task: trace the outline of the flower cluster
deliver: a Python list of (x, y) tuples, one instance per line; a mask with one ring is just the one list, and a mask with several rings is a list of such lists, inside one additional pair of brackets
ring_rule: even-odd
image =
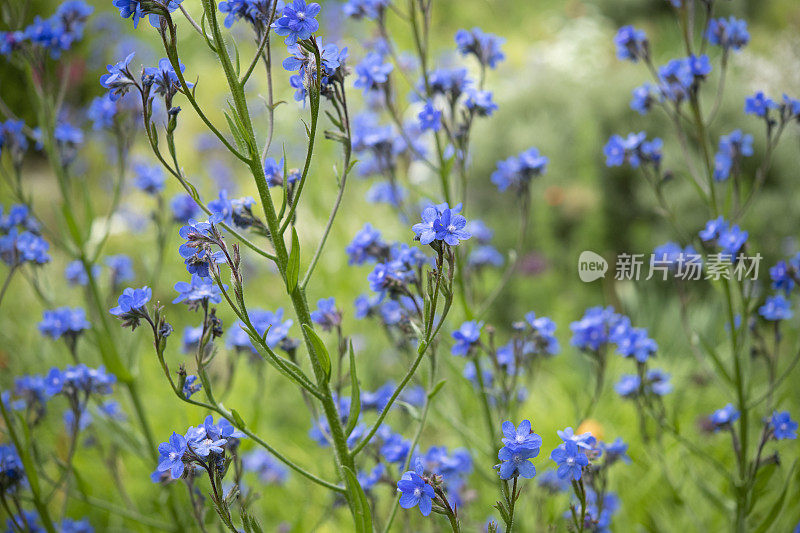
[(734, 258), (740, 253), (748, 238), (748, 232), (739, 228), (738, 224), (731, 225), (725, 220), (723, 216), (719, 216), (718, 218), (708, 221), (704, 229), (699, 232), (699, 237), (704, 243), (715, 244), (726, 254), (732, 258)]
[(239, 439), (247, 437), (244, 433), (238, 430), (227, 420), (222, 418), (215, 424), (212, 416), (208, 415), (201, 425), (189, 427), (184, 436), (173, 432), (168, 441), (159, 444), (158, 451), (160, 456), (157, 468), (153, 475), (153, 481), (161, 481), (161, 474), (168, 472), (172, 479), (179, 479), (196, 467), (204, 469), (211, 475), (214, 471), (219, 473), (223, 478), (229, 464), (225, 460), (226, 452), (235, 452), (239, 444)]
[(497, 162), (497, 169), (492, 173), (491, 178), (492, 183), (496, 185), (498, 190), (502, 192), (510, 188), (518, 192), (525, 192), (533, 178), (544, 174), (547, 168), (548, 158), (540, 154), (538, 149), (533, 147), (515, 156)]
[(282, 16), (273, 23), (273, 29), (277, 35), (285, 37), (285, 44), (292, 45), (300, 41), (308, 39), (319, 29), (319, 22), (315, 19), (322, 7), (317, 3), (313, 3), (306, 4), (304, 0), (294, 0), (291, 5), (286, 5), (283, 9)]
[(731, 16), (727, 19), (723, 18), (713, 19), (709, 22), (706, 37), (711, 44), (719, 46), (726, 50), (730, 50), (739, 51), (748, 44), (750, 37), (747, 28), (747, 23), (743, 20)]
[(91, 325), (86, 318), (84, 309), (78, 308), (61, 307), (53, 310), (47, 310), (43, 312), (42, 321), (37, 325), (42, 335), (55, 339), (65, 338), (69, 342), (74, 342), (84, 331), (89, 329)]
[(629, 374), (622, 375), (614, 387), (615, 391), (623, 398), (636, 398), (642, 395), (648, 395), (663, 396), (672, 392), (672, 386), (670, 382), (670, 375), (659, 369), (650, 369), (645, 373), (644, 381), (639, 375)]
[(27, 262), (39, 265), (49, 262), (51, 257), (48, 255), (49, 245), (39, 234), (40, 228), (39, 224), (29, 212), (28, 208), (22, 204), (11, 206), (8, 215), (4, 214), (2, 205), (0, 205), (0, 259), (9, 266), (15, 267)]
[(425, 246), (436, 241), (442, 241), (448, 245), (453, 246), (458, 245), (460, 241), (469, 239), (471, 235), (465, 228), (467, 222), (465, 217), (459, 214), (462, 208), (460, 204), (451, 209), (447, 203), (443, 203), (426, 207), (421, 214), (422, 222), (415, 224), (412, 228), (415, 234), (415, 239)]
[(500, 465), (495, 466), (501, 479), (507, 480), (519, 476), (531, 480), (536, 474), (536, 470), (530, 459), (538, 456), (542, 443), (541, 437), (532, 431), (530, 420), (523, 420), (516, 428), (512, 422), (507, 421), (502, 424), (502, 429), (504, 437), (502, 440), (503, 446), (498, 453), (498, 457), (501, 461)]
[(7, 32), (0, 32), (0, 55), (7, 56), (16, 51), (25, 48), (47, 52), (52, 59), (56, 60), (60, 58), (62, 53), (71, 49), (74, 44), (82, 39), (88, 17), (93, 12), (93, 8), (81, 0), (68, 0), (61, 4), (51, 17), (44, 19), (40, 16), (36, 16), (33, 23), (21, 31)]
[(739, 175), (739, 165), (742, 157), (748, 157), (753, 155), (752, 141), (753, 141), (752, 135), (742, 133), (742, 131), (737, 129), (729, 134), (720, 137), (718, 152), (716, 153), (714, 161), (714, 171), (713, 176), (716, 181), (725, 181), (730, 177), (732, 170), (734, 175)]
[[(248, 309), (249, 320), (256, 331), (264, 340), (267, 346), (271, 348), (281, 345), (288, 349), (296, 345), (288, 337), (289, 330), (293, 324), (293, 319), (284, 319), (284, 310), (280, 308), (274, 312), (257, 309)], [(236, 323), (227, 336), (226, 346), (256, 354), (256, 349), (247, 333), (245, 324), (241, 320)]]
[(476, 27), (469, 30), (462, 29), (458, 30), (455, 36), (455, 41), (459, 52), (463, 55), (473, 55), (479, 62), (482, 66), (494, 69), (499, 63), (506, 58), (500, 47), (505, 43), (505, 39), (489, 33), (484, 32), (479, 28)]
[(618, 31), (614, 39), (617, 51), (617, 57), (621, 60), (629, 60), (636, 63), (639, 59), (647, 60), (649, 56), (649, 43), (644, 31), (635, 29), (633, 26), (623, 26)]
[(650, 141), (647, 140), (645, 132), (631, 133), (625, 138), (613, 134), (603, 149), (606, 157), (606, 165), (610, 167), (622, 166), (625, 162), (633, 168), (650, 165), (655, 169), (659, 168), (662, 157), (662, 151), (663, 141), (659, 138), (655, 138)]

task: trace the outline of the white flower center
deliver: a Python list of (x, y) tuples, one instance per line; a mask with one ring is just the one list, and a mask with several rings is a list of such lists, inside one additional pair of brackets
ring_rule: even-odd
[(421, 489), (418, 487), (414, 489), (414, 496), (416, 497), (420, 497), (422, 493)]
[(302, 21), (305, 20), (306, 16), (306, 13), (302, 11), (298, 11), (297, 14), (298, 19)]
[(572, 465), (574, 464), (575, 460), (574, 458), (570, 457), (569, 456), (566, 460), (566, 464), (571, 466)]

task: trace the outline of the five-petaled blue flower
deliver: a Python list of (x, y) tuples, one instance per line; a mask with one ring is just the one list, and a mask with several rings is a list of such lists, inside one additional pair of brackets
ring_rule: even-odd
[(765, 304), (759, 307), (758, 313), (766, 320), (773, 321), (787, 320), (793, 317), (793, 313), (790, 301), (781, 294), (767, 297)]
[(281, 17), (273, 23), (274, 30), (277, 35), (286, 37), (285, 42), (288, 46), (294, 44), (301, 40), (309, 39), (313, 33), (319, 29), (319, 24), (315, 17), (321, 11), (321, 6), (317, 3), (313, 3), (306, 4), (304, 0), (294, 0), (293, 4), (285, 6)]
[(781, 412), (775, 411), (772, 415), (769, 421), (769, 426), (772, 432), (772, 436), (777, 440), (792, 439), (796, 439), (796, 432), (798, 428), (798, 423), (792, 420), (788, 411)]
[(433, 500), (436, 496), (434, 489), (423, 477), (422, 464), (419, 460), (414, 471), (406, 471), (397, 484), (397, 489), (401, 494), (399, 501), (400, 506), (405, 509), (409, 509), (418, 506), (422, 515), (427, 516), (431, 513)]
[(576, 481), (581, 479), (583, 467), (587, 466), (589, 462), (587, 457), (574, 441), (566, 441), (551, 452), (550, 458), (558, 464), (557, 474), (559, 478), (572, 480)]
[(167, 442), (159, 444), (158, 449), (160, 456), (159, 463), (157, 469), (158, 472), (164, 472), (169, 471), (173, 479), (179, 479), (183, 473), (185, 468), (183, 457), (188, 448), (186, 438), (174, 432)]
[(480, 332), (484, 322), (469, 321), (462, 324), (459, 329), (453, 332), (452, 336), (456, 341), (451, 350), (452, 355), (461, 356), (465, 356), (473, 346), (479, 342), (480, 338)]

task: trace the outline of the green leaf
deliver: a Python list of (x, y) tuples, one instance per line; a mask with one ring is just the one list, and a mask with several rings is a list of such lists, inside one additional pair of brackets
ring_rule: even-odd
[(246, 427), (246, 425), (243, 419), (240, 415), (235, 409), (231, 409), (231, 412), (234, 419), (237, 425), (242, 428)]
[(754, 531), (754, 533), (765, 533), (770, 530), (771, 526), (779, 516), (785, 501), (787, 493), (792, 481), (794, 472), (796, 465), (796, 460), (792, 466), (788, 474), (782, 490), (778, 498), (770, 509), (762, 523)]
[(230, 130), (234, 137), (235, 142), (240, 149), (246, 147), (246, 144), (242, 135), (231, 116), (225, 111), (224, 114)]
[(294, 292), (297, 285), (299, 272), (300, 251), (299, 241), (296, 230), (293, 226), (292, 231), (292, 246), (287, 266), (286, 277), (286, 281), (289, 294), (290, 293)]
[(499, 511), (501, 515), (502, 520), (507, 524), (509, 521), (509, 515), (504, 503), (500, 501), (497, 501), (495, 505), (493, 507)]
[(302, 326), (314, 348), (320, 364), (328, 380), (330, 379), (331, 373), (331, 362), (329, 354), (322, 340), (313, 329), (312, 327), (307, 324), (303, 324)]
[(770, 481), (778, 469), (778, 466), (774, 461), (759, 467), (756, 476), (752, 491), (752, 495), (748, 512), (752, 511), (753, 508), (761, 495), (768, 491), (770, 487)]
[(437, 383), (427, 395), (428, 401), (432, 400), (440, 391), (442, 389), (446, 382), (447, 381), (443, 379)]
[(347, 492), (347, 498), (353, 511), (356, 533), (373, 533), (373, 528), (370, 506), (365, 494), (353, 470), (346, 466), (343, 466), (345, 481)]
[(359, 384), (358, 382), (357, 371), (352, 341), (349, 344), (349, 357), (351, 384), (351, 396), (350, 407), (347, 426), (345, 429), (345, 436), (349, 437), (357, 423), (360, 412), (361, 405)]

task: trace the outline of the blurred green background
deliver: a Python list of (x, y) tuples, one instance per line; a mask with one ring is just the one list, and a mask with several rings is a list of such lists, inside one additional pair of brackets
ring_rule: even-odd
[[(702, 435), (696, 421), (734, 398), (722, 392), (692, 356), (680, 322), (675, 286), (661, 281), (580, 283), (576, 270), (578, 253), (589, 248), (611, 259), (619, 252), (645, 253), (676, 236), (657, 212), (652, 190), (636, 171), (606, 168), (601, 149), (611, 134), (642, 130), (665, 139), (665, 166), (677, 174), (665, 191), (685, 231), (695, 233), (709, 216), (685, 180), (685, 169), (668, 122), (657, 113), (642, 117), (628, 107), (630, 91), (648, 78), (644, 67), (616, 60), (612, 39), (619, 25), (632, 24), (648, 31), (657, 65), (680, 54), (679, 31), (669, 4), (662, 0), (533, 1), (438, 0), (434, 2), (433, 49), (441, 64), (463, 61), (454, 52), (453, 35), (458, 28), (477, 26), (506, 38), (506, 61), (487, 77), (500, 109), (476, 127), (467, 218), (481, 218), (495, 230), (495, 246), (504, 253), (514, 247), (517, 223), (513, 194), (498, 192), (488, 179), (497, 161), (536, 145), (550, 160), (548, 173), (533, 186), (532, 214), (522, 272), (510, 283), (486, 318), (505, 339), (511, 323), (529, 310), (556, 320), (563, 353), (541, 365), (517, 421), (528, 417), (545, 443), (535, 463), (540, 473), (550, 468), (549, 451), (560, 441), (554, 431), (575, 423), (591, 394), (592, 365), (569, 345), (569, 325), (591, 305), (614, 305), (660, 344), (657, 366), (670, 372), (675, 390), (665, 401), (686, 436), (733, 469), (734, 463), (726, 435)], [(670, 437), (643, 442), (632, 405), (618, 399), (611, 386), (620, 374), (632, 372), (630, 362), (611, 356), (606, 388), (592, 416), (609, 442), (619, 435), (630, 444), (631, 465), (615, 467), (611, 484), (623, 503), (611, 526), (614, 531), (719, 531), (728, 529), (732, 489)], [(713, 139), (738, 127), (755, 136), (755, 154), (744, 172), (753, 172), (764, 150), (762, 125), (742, 112), (744, 97), (760, 89), (777, 98), (783, 92), (800, 97), (800, 4), (796, 0), (752, 1), (719, 1), (718, 13), (747, 19), (752, 43), (732, 58), (722, 111), (712, 131)], [(379, 228), (387, 239), (410, 240), (409, 226), (399, 221), (391, 208), (363, 201), (372, 180), (351, 179), (328, 247), (308, 291), (309, 301), (334, 295), (345, 311), (345, 332), (355, 337), (362, 387), (373, 391), (389, 376), (399, 378), (407, 364), (371, 323), (353, 320), (352, 300), (367, 289), (368, 267), (346, 267), (345, 246), (366, 221)], [(329, 480), (335, 474), (329, 456), (306, 436), (311, 422), (300, 395), (269, 367), (262, 373), (221, 346), (214, 368), (222, 382), (238, 366), (225, 406), (236, 408), (267, 441)], [(464, 361), (449, 357), (449, 333), (463, 318), (455, 306), (441, 351), (441, 377), (448, 379), (419, 442), (423, 450), (433, 445), (471, 448), (476, 469), (470, 479), (470, 500), (460, 511), (465, 531), (481, 530), (497, 494), (478, 403), (471, 386), (461, 375)], [(800, 159), (797, 127), (792, 127), (778, 149), (761, 197), (742, 223), (763, 258), (761, 280), (767, 280), (766, 267), (796, 250), (799, 222), (797, 171)], [(93, 2), (96, 9), (85, 40), (69, 57), (75, 82), (66, 96), (78, 109), (103, 91), (96, 81), (107, 64), (136, 48), (136, 63), (153, 64), (160, 56), (157, 35), (144, 21), (135, 32), (108, 2)], [(44, 307), (26, 279), (16, 279), (0, 312), (0, 385), (9, 389), (14, 376), (68, 364), (66, 347), (41, 338), (35, 326)], [(342, 531), (350, 529), (349, 516), (323, 490), (292, 475), (285, 487), (260, 487), (254, 477), (247, 480), (261, 496), (254, 507), (266, 531)], [(154, 262), (155, 236), (147, 220), (156, 204), (130, 185), (122, 209), (145, 222), (141, 231), (129, 235), (123, 216), (106, 252), (130, 254), (136, 262), (137, 285), (149, 284), (160, 301), (172, 301), (174, 282), (188, 278), (176, 251), (179, 241), (176, 230), (168, 247), (166, 267), (157, 280), (148, 277)], [(139, 374), (154, 434), (162, 439), (200, 421), (205, 414), (176, 402), (160, 372), (146, 331), (118, 331), (118, 343)], [(201, 123), (180, 98), (179, 155), (186, 171), (208, 200), (224, 182), (232, 196), (257, 195), (246, 170), (221, 150), (198, 148)], [(335, 143), (322, 142), (311, 170), (310, 192), (299, 209), (301, 243), (309, 250), (321, 235), (336, 189), (333, 167), (339, 157)], [(188, 79), (199, 78), (197, 96), (217, 124), (224, 123), (225, 82), (209, 52), (181, 20), (179, 44)], [(290, 103), (277, 107), (274, 158), (284, 145), (290, 167), (299, 166), (304, 152), (303, 109), (293, 103), (287, 73), (278, 68), (274, 77), (279, 96)], [(124, 450), (117, 465), (125, 489), (142, 513), (167, 519), (163, 509), (164, 492), (149, 483), (150, 462)], [(564, 531), (567, 496), (547, 497), (530, 482), (518, 506), (524, 531)], [(722, 297), (704, 282), (692, 285), (692, 324), (714, 344), (725, 344)], [(249, 307), (287, 308), (283, 286), (265, 264), (246, 254)], [(374, 36), (369, 22), (341, 24), (337, 2), (323, 2), (322, 37), (349, 47), (352, 58), (363, 56), (363, 39)], [(107, 203), (108, 148), (102, 136), (88, 134), (82, 161), (86, 173), (76, 173), (101, 205)], [(76, 461), (88, 493), (121, 503), (121, 495), (94, 447), (80, 449)], [(82, 305), (81, 290), (63, 283), (64, 257), (55, 256), (35, 279), (55, 305)], [(46, 221), (57, 190), (45, 164), (32, 158), (25, 169), (25, 181)], [(0, 91), (8, 104), (33, 124), (26, 88), (12, 67), (0, 62)], [(69, 500), (69, 516), (88, 515), (98, 530), (136, 530), (137, 524), (76, 500)], [(171, 366), (188, 359), (180, 351), (179, 333), (200, 319), (182, 307), (167, 305), (168, 318), (177, 331), (167, 352)], [(38, 429), (43, 449), (64, 457), (66, 440), (58, 409), (50, 409), (49, 422)], [(786, 460), (771, 481), (757, 516), (767, 514), (799, 449), (793, 440), (779, 447)], [(773, 531), (789, 531), (800, 519), (800, 479), (793, 480), (783, 515)], [(445, 521), (401, 510), (396, 530), (442, 530)], [(800, 414), (796, 369), (779, 394), (779, 407)], [(128, 450), (130, 436), (112, 433), (99, 421), (86, 432)], [(266, 120), (258, 99), (265, 86), (258, 74), (250, 92), (257, 126), (263, 130)], [(416, 425), (402, 408), (389, 415), (387, 422), (410, 437)], [(391, 489), (380, 486), (374, 514), (381, 525), (391, 504)], [(241, 23), (233, 29), (245, 58), (253, 53), (250, 39)], [(417, 171), (417, 186), (438, 201), (436, 181)], [(29, 13), (50, 16), (57, 2), (30, 2)], [(795, 327), (786, 331), (784, 363), (798, 340)], [(100, 364), (95, 348), (83, 340), (84, 361)], [(484, 293), (497, 283), (500, 273), (488, 273), (481, 279)], [(141, 139), (135, 149), (135, 159), (153, 160)], [(395, 32), (399, 49), (409, 48), (407, 31)], [(233, 313), (219, 306), (225, 326), (234, 324)], [(199, 18), (199, 2), (184, 0), (188, 11)], [(180, 189), (177, 183), (168, 182), (167, 197)], [(1, 188), (4, 205), (12, 203), (8, 191)], [(173, 486), (179, 499), (185, 500), (185, 491)], [(363, 105), (353, 89), (354, 108)], [(115, 396), (128, 407), (122, 389)], [(117, 297), (107, 291), (109, 308)]]

